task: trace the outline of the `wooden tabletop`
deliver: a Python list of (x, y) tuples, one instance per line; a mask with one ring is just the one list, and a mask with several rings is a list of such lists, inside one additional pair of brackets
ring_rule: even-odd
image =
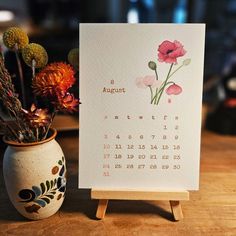
[(182, 207), (185, 218), (182, 221), (174, 222), (170, 209), (169, 203), (164, 201), (111, 201), (108, 206), (107, 214), (104, 220), (95, 220), (97, 201), (91, 200), (89, 191), (85, 190), (78, 190), (78, 136), (76, 132), (62, 132), (57, 139), (61, 145), (66, 155), (68, 172), (68, 181), (66, 198), (64, 203), (59, 212), (47, 219), (38, 221), (28, 221), (18, 214), (9, 201), (3, 181), (2, 170), (2, 158), (5, 146), (1, 144), (0, 167), (0, 235), (22, 235), (27, 236), (46, 235), (80, 235), (84, 236), (91, 235), (162, 235), (166, 236), (171, 235), (188, 235), (186, 236), (202, 235), (206, 236), (213, 235), (236, 235), (236, 137), (230, 137), (217, 135), (209, 132), (203, 132), (202, 137), (201, 162), (200, 191), (190, 193), (190, 201), (182, 202)]

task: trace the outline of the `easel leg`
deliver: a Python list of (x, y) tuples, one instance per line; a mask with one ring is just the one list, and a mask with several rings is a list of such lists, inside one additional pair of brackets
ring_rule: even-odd
[(105, 216), (106, 211), (108, 203), (108, 200), (104, 199), (100, 199), (98, 204), (96, 216), (98, 219), (103, 219)]
[(181, 206), (180, 201), (170, 201), (170, 204), (172, 212), (173, 215), (175, 220), (178, 221), (182, 219), (183, 219), (183, 215)]

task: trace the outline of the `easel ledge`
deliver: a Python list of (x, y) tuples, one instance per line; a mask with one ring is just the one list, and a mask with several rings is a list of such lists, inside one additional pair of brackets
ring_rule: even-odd
[(141, 191), (133, 190), (122, 190), (100, 189), (92, 189), (91, 192), (91, 198), (94, 199), (98, 199), (99, 201), (96, 216), (99, 219), (103, 219), (105, 216), (108, 203), (109, 200), (168, 200), (170, 203), (171, 209), (175, 220), (178, 221), (183, 218), (183, 215), (180, 202), (182, 200), (189, 200), (189, 192), (184, 190), (182, 191), (173, 191), (151, 190), (145, 190)]

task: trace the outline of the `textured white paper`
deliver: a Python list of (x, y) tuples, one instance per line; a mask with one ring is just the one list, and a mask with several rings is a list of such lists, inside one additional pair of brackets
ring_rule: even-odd
[[(199, 185), (200, 136), (201, 128), (201, 113), (204, 49), (205, 24), (186, 24), (182, 25), (172, 24), (80, 24), (80, 98), (82, 103), (80, 109), (79, 181), (79, 188), (110, 188), (114, 189), (127, 188), (132, 189), (197, 190)], [(158, 102), (155, 96), (164, 84), (170, 69), (170, 76), (167, 80)], [(149, 60), (155, 62), (157, 75), (148, 65)], [(155, 64), (150, 64), (153, 69)]]

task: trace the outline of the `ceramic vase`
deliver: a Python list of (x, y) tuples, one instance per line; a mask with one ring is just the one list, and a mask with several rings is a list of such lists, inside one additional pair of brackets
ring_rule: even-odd
[(51, 129), (50, 132), (51, 133), (50, 137), (43, 141), (32, 143), (20, 143), (9, 141), (4, 138), (4, 141), (8, 146), (5, 152), (3, 162), (3, 171), (6, 188), (10, 199), (12, 203), (19, 213), (28, 219), (37, 220), (46, 218), (56, 213), (62, 205), (64, 199), (66, 188), (66, 171), (65, 158), (62, 149), (55, 139), (57, 133), (55, 129)]

